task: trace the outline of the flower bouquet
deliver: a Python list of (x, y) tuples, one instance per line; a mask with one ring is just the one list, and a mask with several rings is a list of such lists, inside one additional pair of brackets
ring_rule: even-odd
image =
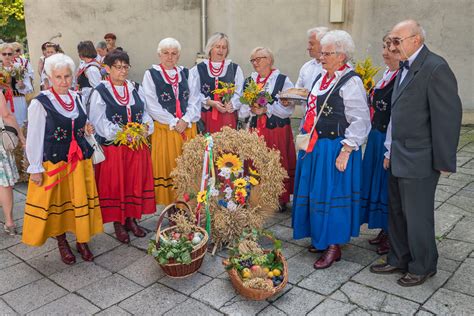
[(116, 145), (122, 145), (126, 146), (132, 150), (136, 150), (141, 149), (145, 146), (149, 146), (149, 142), (147, 138), (148, 128), (147, 124), (143, 124), (135, 122), (130, 122), (125, 125), (123, 125), (121, 130), (116, 134), (115, 139), (111, 142)]
[[(185, 202), (178, 202), (170, 205), (163, 210), (158, 220), (158, 225), (156, 239), (149, 241), (148, 248), (148, 254), (152, 255), (166, 274), (172, 277), (185, 277), (191, 275), (199, 269), (203, 261), (207, 247), (208, 235), (206, 231), (195, 224), (196, 220), (194, 215), (189, 205)], [(168, 215), (171, 226), (161, 230), (165, 215)], [(183, 204), (184, 208), (178, 206)], [(175, 212), (171, 212), (173, 208)]]
[(222, 103), (224, 103), (224, 104), (229, 102), (233, 96), (235, 92), (235, 85), (232, 83), (228, 83), (220, 81), (219, 80), (218, 85), (222, 87), (221, 88), (217, 88), (211, 92), (213, 93), (213, 94), (218, 96)]
[(250, 107), (259, 108), (265, 107), (267, 103), (272, 102), (272, 98), (269, 92), (263, 90), (263, 85), (257, 84), (254, 80), (250, 80), (244, 91), (242, 96), (240, 98), (241, 103), (249, 105)]
[(27, 73), (27, 68), (22, 65), (18, 65), (20, 64), (13, 66), (10, 72), (11, 77), (15, 78), (16, 81), (22, 81), (24, 80)]
[(11, 76), (10, 72), (4, 68), (0, 66), (0, 88), (2, 89), (6, 89), (10, 88)]
[[(252, 229), (244, 231), (235, 246), (230, 251), (230, 259), (222, 261), (225, 267), (232, 283), (237, 292), (243, 296), (255, 300), (263, 300), (272, 296), (281, 291), (286, 285), (288, 281), (288, 268), (287, 263), (281, 252), (281, 241), (275, 239), (271, 233), (265, 231)], [(263, 249), (261, 242), (262, 237), (267, 238), (273, 241), (273, 245), (272, 249)]]
[(372, 63), (371, 57), (367, 57), (364, 61), (360, 61), (356, 63), (355, 71), (361, 78), (363, 82), (366, 91), (368, 94), (375, 85), (374, 76), (378, 73), (381, 68), (379, 67), (374, 67)]

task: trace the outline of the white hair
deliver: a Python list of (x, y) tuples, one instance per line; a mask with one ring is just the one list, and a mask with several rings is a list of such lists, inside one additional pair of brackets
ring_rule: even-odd
[(45, 59), (44, 70), (47, 76), (49, 77), (52, 75), (52, 71), (67, 67), (70, 69), (72, 74), (74, 73), (75, 69), (75, 64), (73, 60), (68, 56), (64, 54), (60, 53), (59, 53), (52, 55)]
[(168, 49), (177, 49), (180, 54), (181, 50), (181, 47), (180, 42), (175, 39), (170, 37), (161, 40), (158, 45), (157, 52), (159, 55), (163, 50)]
[(346, 58), (345, 57), (345, 62), (351, 59), (353, 54), (355, 50), (355, 45), (353, 40), (350, 34), (345, 31), (341, 30), (334, 30), (330, 31), (323, 36), (320, 42), (321, 46), (334, 44), (336, 52), (345, 54)]
[(210, 57), (210, 53), (212, 49), (216, 44), (218, 42), (223, 39), (225, 39), (227, 43), (227, 53), (226, 57), (229, 55), (230, 51), (230, 45), (228, 37), (226, 34), (219, 32), (218, 33), (214, 33), (208, 40), (205, 48), (205, 52), (208, 57)]
[(307, 36), (310, 37), (314, 34), (315, 35), (317, 40), (320, 41), (323, 36), (327, 33), (329, 32), (329, 28), (325, 27), (316, 27), (309, 29), (307, 32)]
[(252, 56), (259, 51), (261, 51), (269, 57), (271, 61), (271, 65), (275, 64), (274, 63), (274, 57), (273, 53), (269, 48), (263, 47), (257, 47), (252, 50), (251, 55)]

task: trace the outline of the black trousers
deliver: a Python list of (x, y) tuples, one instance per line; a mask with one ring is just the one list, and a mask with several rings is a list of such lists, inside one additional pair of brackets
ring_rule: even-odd
[(389, 240), (391, 244), (391, 248), (386, 261), (391, 265), (404, 269), (413, 274), (423, 275), (436, 271), (437, 265), (438, 255), (435, 238), (434, 213), (434, 200), (436, 187), (439, 179), (440, 172), (433, 170), (430, 176), (423, 178), (400, 178), (393, 176), (390, 172), (389, 181), (389, 209), (388, 230)]

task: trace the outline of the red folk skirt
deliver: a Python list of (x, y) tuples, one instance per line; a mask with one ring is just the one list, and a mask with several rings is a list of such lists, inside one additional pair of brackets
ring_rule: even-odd
[(279, 200), (281, 204), (290, 202), (290, 196), (293, 192), (296, 163), (296, 154), (291, 125), (289, 124), (282, 127), (277, 127), (272, 129), (262, 128), (259, 131), (259, 135), (263, 136), (268, 147), (274, 149), (280, 150), (280, 160), (282, 165), (288, 173), (288, 178), (284, 180), (285, 192), (281, 195)]
[(232, 113), (223, 113), (217, 112), (216, 120), (212, 118), (212, 110), (205, 112), (201, 112), (201, 117), (204, 122), (205, 126), (205, 130), (210, 133), (219, 132), (224, 126), (228, 126), (234, 129), (238, 128), (237, 127), (237, 119), (238, 121), (237, 110)]
[(152, 214), (156, 211), (151, 156), (148, 146), (138, 150), (132, 150), (125, 146), (111, 146), (103, 146), (106, 159), (101, 163), (95, 166), (96, 180), (102, 214), (103, 222), (120, 222), (124, 224), (126, 218), (131, 218), (140, 219), (143, 214)]

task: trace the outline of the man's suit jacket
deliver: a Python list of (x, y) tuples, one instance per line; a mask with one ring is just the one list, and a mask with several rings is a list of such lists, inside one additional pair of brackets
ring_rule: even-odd
[(434, 169), (439, 171), (456, 172), (456, 153), (459, 137), (462, 114), (462, 107), (458, 92), (456, 78), (445, 60), (441, 57), (431, 52), (425, 45), (410, 67), (404, 79), (400, 84), (401, 70), (396, 79), (392, 99), (391, 123), (392, 127), (391, 162), (391, 171), (394, 176), (404, 178), (423, 178), (429, 176)]

